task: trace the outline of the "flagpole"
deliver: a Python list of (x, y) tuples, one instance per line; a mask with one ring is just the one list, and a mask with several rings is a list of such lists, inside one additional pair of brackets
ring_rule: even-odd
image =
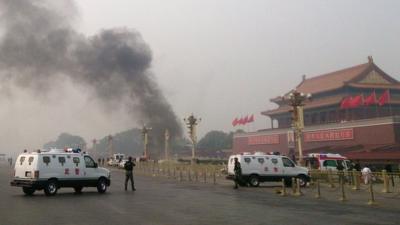
[(390, 95), (391, 97), (390, 93), (390, 89), (388, 89), (388, 102), (389, 106), (390, 116), (393, 117), (392, 109)]
[(374, 102), (376, 110), (376, 118), (379, 117), (378, 103), (377, 102), (376, 95), (376, 91), (374, 88)]

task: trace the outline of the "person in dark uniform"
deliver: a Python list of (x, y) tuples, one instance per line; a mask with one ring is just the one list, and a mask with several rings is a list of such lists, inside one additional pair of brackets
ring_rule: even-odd
[(345, 182), (344, 179), (344, 171), (343, 171), (344, 169), (343, 162), (342, 160), (338, 160), (337, 163), (337, 167), (336, 167), (338, 172), (339, 180), (339, 184), (342, 184), (340, 183)]
[(238, 189), (238, 185), (241, 180), (242, 173), (240, 161), (239, 163), (238, 158), (234, 158), (234, 174), (235, 172), (234, 180), (235, 184), (234, 189)]
[(388, 175), (391, 180), (392, 184), (392, 187), (394, 187), (394, 178), (392, 173), (393, 173), (392, 167), (390, 163), (388, 163), (385, 167), (385, 169)]
[(134, 191), (136, 190), (134, 185), (133, 172), (133, 167), (135, 167), (135, 163), (132, 161), (132, 157), (129, 157), (127, 162), (125, 162), (124, 167), (126, 173), (125, 186), (125, 192), (127, 189), (128, 181), (131, 180), (132, 191)]
[(361, 166), (358, 160), (354, 165), (354, 169), (357, 171), (361, 171)]
[(102, 160), (102, 165), (104, 166), (105, 159), (103, 157)]

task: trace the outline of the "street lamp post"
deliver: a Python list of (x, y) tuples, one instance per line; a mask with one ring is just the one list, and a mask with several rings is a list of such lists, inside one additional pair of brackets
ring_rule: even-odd
[(110, 158), (114, 157), (113, 156), (113, 139), (112, 135), (109, 135), (108, 138), (108, 150)]
[(144, 151), (144, 156), (147, 160), (148, 154), (148, 133), (153, 129), (150, 127), (146, 127), (146, 125), (143, 125), (142, 132), (143, 141)]
[(307, 94), (294, 90), (286, 96), (283, 97), (288, 103), (292, 108), (292, 126), (294, 134), (296, 146), (299, 155), (298, 157), (298, 161), (299, 165), (303, 165), (302, 139), (302, 132), (304, 128), (304, 116), (303, 112), (304, 102), (310, 99), (311, 98), (311, 94)]
[(184, 120), (189, 130), (189, 135), (193, 145), (192, 146), (192, 164), (196, 163), (195, 162), (195, 152), (197, 141), (196, 127), (201, 120), (201, 118), (196, 118), (192, 113), (188, 118), (184, 118)]
[(169, 148), (169, 137), (170, 139), (169, 131), (170, 130), (166, 129), (164, 134), (165, 138), (165, 160), (167, 160), (168, 162), (169, 158), (168, 150)]

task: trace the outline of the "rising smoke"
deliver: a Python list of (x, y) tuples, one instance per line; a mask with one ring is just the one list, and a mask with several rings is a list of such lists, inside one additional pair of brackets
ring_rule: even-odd
[(73, 2), (69, 0), (54, 1), (50, 0), (0, 0), (0, 74), (2, 82), (8, 82), (33, 91), (39, 96), (45, 96), (53, 82), (58, 82), (66, 78), (90, 90), (106, 109), (113, 107), (126, 107), (132, 115), (132, 123), (146, 123), (151, 126), (156, 137), (160, 139), (165, 129), (169, 129), (172, 136), (180, 136), (182, 132), (176, 116), (160, 89), (149, 69), (151, 65), (152, 55), (150, 48), (143, 40), (138, 32), (124, 28), (103, 30), (94, 36), (87, 37), (74, 29), (74, 20), (77, 16), (77, 11)]

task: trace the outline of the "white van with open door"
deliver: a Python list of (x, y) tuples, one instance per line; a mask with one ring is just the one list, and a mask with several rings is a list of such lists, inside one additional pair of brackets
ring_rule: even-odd
[(287, 186), (291, 185), (291, 179), (294, 177), (300, 179), (301, 186), (305, 186), (310, 180), (309, 174), (309, 170), (305, 167), (297, 166), (292, 160), (285, 156), (278, 155), (274, 155), (266, 154), (262, 152), (257, 152), (253, 154), (247, 153), (239, 154), (230, 156), (228, 162), (228, 174), (227, 179), (234, 179), (234, 158), (237, 158), (241, 165), (242, 173), (242, 177), (249, 185), (254, 187), (259, 186), (260, 182), (273, 181), (280, 181), (284, 179)]

